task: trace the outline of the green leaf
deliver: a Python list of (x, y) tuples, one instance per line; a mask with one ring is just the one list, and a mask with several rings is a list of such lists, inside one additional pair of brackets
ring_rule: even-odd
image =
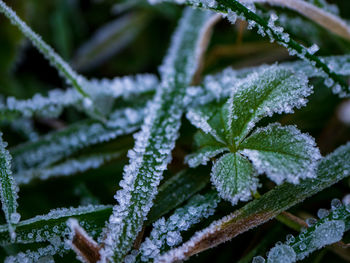
[(18, 199), (17, 193), (18, 189), (12, 176), (11, 167), (11, 157), (9, 153), (6, 149), (7, 143), (2, 140), (2, 133), (0, 132), (0, 188), (0, 193), (2, 208), (4, 212), (7, 223), (8, 224), (7, 229), (10, 233), (12, 239), (16, 238), (15, 229), (16, 224), (20, 221), (20, 216), (17, 212), (17, 197)]
[(258, 186), (258, 180), (255, 173), (254, 169), (248, 159), (238, 153), (227, 153), (218, 160), (215, 163), (212, 169), (211, 176), (211, 181), (215, 186), (219, 193), (220, 197), (231, 202), (234, 206), (239, 200), (244, 201), (248, 201), (256, 190)]
[(211, 135), (216, 141), (218, 145), (225, 145), (225, 135), (221, 126), (221, 122), (222, 124), (219, 108), (217, 103), (211, 103), (197, 108), (189, 109), (186, 115), (187, 119), (191, 122), (191, 124), (200, 129), (206, 134)]
[(235, 237), (240, 234), (249, 230), (272, 219), (282, 212), (303, 201), (307, 198), (327, 188), (350, 175), (350, 143), (348, 143), (337, 149), (332, 153), (320, 160), (317, 170), (317, 177), (305, 179), (296, 185), (285, 183), (277, 187), (265, 194), (260, 198), (248, 203), (248, 204), (220, 220), (214, 222), (208, 227), (198, 232), (190, 239), (181, 246), (166, 253), (162, 256), (158, 262), (166, 263), (174, 262), (182, 260), (200, 252), (216, 246)]
[(280, 124), (277, 123), (271, 124), (264, 128), (257, 129), (254, 133), (244, 140), (240, 147), (240, 152), (249, 158), (252, 162), (254, 166), (260, 174), (265, 173), (272, 180), (278, 184), (280, 184), (285, 180), (294, 184), (299, 183), (299, 179), (311, 178), (316, 176), (315, 171), (317, 166), (317, 162), (321, 157), (320, 153), (313, 138), (307, 134), (303, 134), (294, 126), (288, 126), (282, 127)]
[(232, 95), (223, 108), (222, 113), (223, 124), (227, 133), (226, 141), (234, 148), (238, 148), (240, 144), (260, 119), (266, 116), (271, 116), (275, 113), (292, 113), (294, 108), (298, 108), (306, 104), (306, 97), (310, 95), (312, 91), (311, 87), (307, 85), (308, 81), (305, 75), (291, 72), (291, 71), (274, 65), (267, 68), (258, 73), (253, 73), (247, 77), (241, 86)]
[(199, 59), (203, 46), (203, 40), (206, 31), (212, 24), (212, 13), (196, 10), (186, 9), (173, 38), (171, 45), (160, 71), (162, 83), (159, 87), (153, 100), (148, 105), (148, 110), (140, 132), (136, 136), (135, 147), (129, 152), (130, 162), (124, 169), (123, 180), (119, 183), (122, 188), (114, 195), (118, 203), (114, 208), (103, 237), (102, 260), (109, 260), (113, 262), (120, 262), (128, 252), (142, 227), (144, 221), (152, 205), (154, 197), (157, 192), (157, 187), (171, 158), (171, 152), (175, 145), (181, 122), (182, 115), (186, 106), (186, 91), (191, 82), (199, 63)]

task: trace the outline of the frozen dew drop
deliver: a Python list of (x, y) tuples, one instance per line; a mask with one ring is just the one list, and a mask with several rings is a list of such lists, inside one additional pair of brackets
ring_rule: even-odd
[(341, 239), (345, 229), (345, 225), (343, 221), (341, 220), (332, 220), (323, 223), (316, 228), (312, 236), (312, 245), (315, 247), (320, 248), (326, 245), (331, 244), (337, 242)]
[(281, 244), (283, 245), (278, 245), (271, 249), (268, 254), (268, 262), (273, 263), (277, 263), (281, 262), (286, 263), (291, 263), (296, 261), (296, 255), (292, 247), (288, 246), (289, 245)]
[(10, 217), (10, 220), (12, 224), (16, 224), (20, 221), (20, 217), (21, 217), (19, 213), (12, 213)]
[(350, 194), (348, 194), (344, 196), (342, 200), (342, 203), (346, 206), (350, 204)]
[(329, 211), (325, 209), (319, 209), (317, 213), (317, 216), (321, 219), (329, 215)]
[(265, 259), (261, 256), (257, 256), (253, 258), (252, 263), (265, 263)]
[(319, 49), (318, 45), (317, 44), (313, 44), (312, 46), (307, 49), (307, 51), (311, 54), (315, 54)]
[(292, 234), (288, 234), (286, 237), (286, 241), (288, 245), (289, 244), (295, 242), (295, 238)]
[(309, 227), (310, 227), (316, 224), (317, 222), (318, 221), (314, 218), (309, 218), (305, 220), (307, 221), (306, 222)]
[(342, 205), (341, 201), (338, 199), (333, 199), (331, 202), (331, 209), (334, 210), (340, 208)]
[(306, 244), (304, 243), (302, 243), (299, 245), (299, 249), (302, 251), (306, 249)]

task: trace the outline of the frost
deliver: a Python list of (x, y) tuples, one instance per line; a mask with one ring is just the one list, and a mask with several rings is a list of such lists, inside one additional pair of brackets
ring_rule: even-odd
[(265, 259), (261, 256), (256, 256), (258, 257), (254, 257), (252, 261), (252, 263), (265, 263)]
[(89, 81), (84, 81), (84, 86), (92, 99), (84, 97), (75, 89), (69, 88), (65, 91), (57, 89), (49, 91), (47, 96), (37, 94), (30, 99), (23, 100), (19, 100), (13, 97), (7, 97), (5, 103), (0, 103), (0, 113), (4, 116), (8, 116), (19, 114), (25, 117), (31, 117), (35, 116), (46, 117), (55, 117), (59, 116), (64, 108), (69, 106), (73, 106), (80, 110), (85, 110), (90, 108), (93, 103), (101, 109), (103, 108), (104, 114), (108, 114), (113, 102), (116, 98), (121, 98), (127, 100), (136, 95), (143, 94), (147, 92), (155, 90), (158, 84), (158, 80), (154, 75), (146, 74), (141, 74), (133, 76), (117, 77), (113, 79), (100, 79), (102, 80), (93, 79)]
[[(321, 208), (318, 213), (320, 220), (312, 219), (308, 219), (307, 222), (309, 227), (306, 229), (295, 238), (287, 238), (286, 244), (281, 243), (272, 248), (268, 254), (267, 262), (295, 262), (303, 259), (311, 253), (328, 245), (332, 244), (341, 240), (345, 229), (345, 224), (350, 216), (350, 214), (347, 207), (341, 204), (337, 198), (336, 201), (332, 201), (334, 207), (331, 213)], [(334, 220), (334, 215), (337, 215), (338, 219)]]
[(91, 169), (96, 169), (100, 167), (110, 161), (116, 158), (120, 157), (121, 153), (118, 152), (114, 153), (105, 153), (81, 157), (77, 158), (73, 158), (59, 164), (48, 167), (47, 168), (31, 169), (24, 170), (18, 173), (13, 176), (18, 185), (27, 184), (35, 179), (46, 180), (50, 178), (56, 177), (67, 176), (73, 175), (77, 173), (81, 173)]
[(191, 167), (196, 167), (200, 165), (204, 165), (212, 158), (216, 156), (221, 153), (228, 151), (228, 149), (224, 147), (207, 146), (200, 149), (196, 152), (192, 154), (187, 155), (185, 158), (185, 162)]
[(280, 262), (287, 263), (292, 263), (296, 261), (296, 255), (294, 251), (291, 247), (287, 245), (281, 244), (282, 245), (278, 245), (271, 249), (267, 257), (267, 263), (282, 263)]
[(188, 230), (193, 225), (198, 223), (201, 219), (206, 218), (213, 214), (218, 203), (219, 199), (216, 194), (212, 192), (205, 195), (197, 195), (191, 198), (189, 202), (183, 207), (175, 210), (174, 214), (166, 220), (162, 218), (155, 222), (150, 236), (145, 239), (140, 248), (141, 258), (142, 261), (147, 262), (157, 257), (168, 248), (178, 245), (182, 240), (180, 232)]
[(28, 250), (23, 253), (24, 252), (18, 253), (18, 254), (14, 256), (10, 256), (5, 259), (4, 263), (53, 263), (55, 262), (53, 256), (57, 254), (61, 254), (66, 253), (69, 251), (63, 246), (56, 246), (51, 244), (45, 247), (42, 247), (35, 251)]
[(305, 105), (308, 100), (304, 99), (312, 93), (312, 88), (308, 85), (308, 81), (304, 74), (295, 74), (283, 68), (275, 66), (271, 66), (258, 73), (253, 73), (249, 75), (236, 93), (234, 93), (228, 103), (232, 103), (231, 110), (228, 109), (229, 116), (238, 116), (238, 119), (232, 121), (228, 129), (232, 131), (231, 138), (236, 138), (236, 145), (247, 135), (257, 121), (266, 116), (272, 116), (273, 113), (292, 113), (294, 108), (299, 108)]
[(139, 109), (125, 108), (127, 109), (118, 110), (114, 112), (106, 123), (101, 123), (97, 121), (88, 121), (72, 125), (66, 129), (49, 134), (36, 141), (21, 145), (12, 150), (14, 171), (17, 173), (32, 168), (40, 168), (45, 167), (73, 154), (82, 149), (96, 144), (112, 140), (119, 136), (131, 133), (138, 129), (144, 115), (144, 109)]
[(87, 97), (87, 94), (81, 86), (81, 82), (85, 79), (81, 76), (80, 76), (59, 56), (48, 44), (43, 41), (41, 37), (37, 34), (23, 21), (18, 17), (16, 13), (1, 0), (0, 3), (0, 12), (4, 13), (4, 14), (13, 24), (19, 28), (19, 29), (32, 43), (50, 62), (59, 72), (61, 74), (65, 77), (67, 82), (76, 88), (76, 89), (82, 96)]
[[(92, 216), (97, 213), (106, 213), (106, 219), (111, 210), (111, 206), (95, 205), (88, 205), (75, 208), (64, 208), (51, 210), (48, 214), (38, 216), (25, 220), (19, 222), (17, 226), (16, 235), (16, 243), (21, 243), (25, 244), (37, 242), (43, 242), (50, 241), (54, 246), (61, 245), (61, 239), (68, 235), (70, 231), (66, 224), (67, 219), (71, 217), (80, 218), (82, 224), (89, 233), (96, 236), (96, 220)], [(0, 226), (0, 235), (2, 236), (1, 245), (7, 245), (11, 243), (10, 237), (7, 237), (8, 229), (4, 226)]]
[(316, 146), (315, 140), (310, 136), (306, 134), (302, 134), (295, 126), (287, 126), (283, 127), (278, 124), (271, 124), (265, 128), (259, 128), (243, 142), (241, 146), (243, 150), (241, 152), (249, 158), (260, 174), (265, 173), (270, 179), (279, 184), (286, 180), (287, 181), (295, 184), (299, 183), (299, 179), (312, 178), (316, 176), (316, 166), (318, 161), (321, 157), (319, 150)]
[(252, 193), (256, 192), (258, 185), (258, 180), (255, 176), (255, 172), (250, 162), (244, 157), (239, 154), (235, 153), (228, 153), (223, 156), (217, 161), (215, 163), (212, 169), (211, 176), (211, 180), (213, 184), (217, 189), (219, 193), (220, 197), (231, 202), (234, 206), (239, 200), (243, 201), (247, 201), (251, 199)]
[(130, 249), (133, 241), (142, 227), (143, 222), (152, 205), (152, 201), (157, 191), (157, 187), (167, 166), (171, 159), (171, 152), (175, 145), (179, 130), (181, 117), (185, 107), (184, 99), (187, 93), (186, 88), (190, 83), (197, 67), (199, 57), (202, 51), (200, 46), (202, 38), (207, 26), (211, 25), (211, 13), (186, 9), (172, 40), (171, 46), (160, 69), (161, 83), (157, 90), (154, 99), (147, 106), (146, 117), (139, 133), (135, 134), (135, 147), (127, 153), (130, 159), (129, 165), (125, 166), (123, 178), (120, 183), (121, 189), (116, 193), (115, 198), (118, 203), (114, 208), (106, 229), (102, 237), (104, 246), (102, 250), (102, 260), (120, 261)]
[(11, 157), (9, 153), (6, 149), (7, 143), (2, 140), (2, 134), (0, 131), (0, 193), (2, 208), (4, 212), (6, 221), (8, 224), (8, 229), (13, 240), (16, 236), (15, 232), (15, 225), (19, 222), (20, 216), (16, 211), (18, 206), (17, 201), (18, 196), (17, 193), (18, 189), (13, 178), (11, 170)]

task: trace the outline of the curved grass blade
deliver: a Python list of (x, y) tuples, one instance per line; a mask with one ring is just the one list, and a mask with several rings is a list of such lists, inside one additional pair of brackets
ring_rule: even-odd
[(48, 134), (33, 142), (26, 143), (18, 146), (11, 150), (11, 154), (13, 155), (13, 166), (15, 173), (25, 170), (35, 168), (42, 168), (52, 164), (72, 155), (78, 151), (90, 146), (100, 143), (112, 140), (119, 136), (129, 134), (139, 129), (144, 113), (144, 109), (142, 108), (137, 109), (125, 108), (114, 112), (106, 123), (102, 123), (94, 120), (87, 120), (72, 125), (62, 130)]
[(6, 228), (10, 233), (11, 238), (13, 239), (16, 237), (15, 230), (16, 224), (20, 221), (20, 216), (17, 212), (17, 197), (18, 199), (17, 193), (18, 189), (12, 176), (11, 167), (11, 157), (9, 153), (6, 149), (7, 143), (2, 140), (2, 134), (0, 131), (0, 193), (2, 208), (4, 212), (6, 221), (8, 225)]
[(133, 242), (141, 228), (144, 220), (152, 205), (152, 201), (157, 192), (157, 187), (164, 171), (171, 158), (171, 152), (174, 147), (180, 125), (181, 117), (185, 107), (186, 88), (190, 85), (198, 64), (198, 60), (202, 51), (202, 38), (205, 34), (207, 27), (211, 26), (211, 13), (186, 9), (174, 36), (170, 49), (160, 70), (162, 82), (152, 102), (148, 104), (148, 111), (140, 133), (136, 135), (135, 148), (129, 152), (130, 164), (124, 168), (124, 176), (120, 184), (123, 189), (117, 192), (115, 197), (119, 204), (115, 207), (104, 234), (106, 238), (103, 243), (102, 260), (107, 259), (113, 262), (120, 262), (131, 248)]
[[(18, 118), (23, 116), (26, 117), (58, 117), (65, 107), (72, 106), (80, 110), (84, 110), (84, 104), (86, 102), (79, 92), (71, 88), (69, 88), (65, 91), (57, 89), (49, 91), (47, 96), (37, 94), (30, 99), (20, 100), (13, 97), (7, 97), (5, 103), (0, 103), (0, 120)], [(154, 91), (158, 85), (158, 80), (156, 76), (149, 74), (137, 74), (139, 75), (131, 76), (118, 77), (111, 79), (91, 79), (86, 87), (88, 91), (95, 99), (95, 103), (100, 102), (107, 111), (115, 100), (119, 98), (124, 100), (128, 100), (136, 95), (144, 95)]]
[(156, 262), (173, 262), (184, 259), (225, 242), (246, 231), (270, 220), (291, 207), (309, 197), (334, 184), (350, 175), (350, 165), (348, 161), (350, 158), (350, 142), (345, 145), (340, 147), (320, 161), (317, 170), (317, 177), (304, 180), (299, 185), (294, 185), (287, 183), (279, 186), (265, 194), (260, 198), (249, 203), (240, 209), (218, 221), (213, 222), (209, 227), (198, 232), (188, 241), (179, 247), (172, 250), (161, 256)]
[(0, 10), (14, 25), (20, 29), (20, 30), (32, 43), (52, 64), (65, 78), (82, 96), (88, 98), (90, 97), (86, 92), (82, 86), (83, 77), (78, 75), (47, 43), (45, 43), (39, 35), (32, 30), (25, 22), (20, 19), (14, 11), (1, 0), (0, 1)]
[(23, 171), (13, 175), (14, 178), (18, 185), (27, 184), (37, 179), (41, 180), (45, 180), (57, 177), (70, 176), (78, 173), (82, 173), (89, 170), (93, 169), (97, 169), (102, 166), (122, 156), (126, 151), (122, 150), (118, 152), (102, 153), (92, 154), (85, 156), (81, 156), (77, 158), (73, 158), (58, 164), (49, 167), (41, 168), (27, 169)]

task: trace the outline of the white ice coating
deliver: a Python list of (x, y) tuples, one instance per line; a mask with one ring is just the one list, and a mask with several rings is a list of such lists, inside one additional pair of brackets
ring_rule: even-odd
[(19, 222), (20, 218), (20, 214), (16, 212), (18, 205), (17, 201), (18, 195), (17, 196), (18, 188), (13, 178), (11, 168), (11, 163), (12, 157), (6, 149), (7, 143), (2, 140), (3, 135), (0, 131), (0, 193), (2, 208), (4, 212), (6, 220), (8, 224), (8, 229), (10, 232), (11, 237), (13, 240), (16, 236), (15, 231), (15, 225)]
[(313, 178), (316, 176), (316, 168), (321, 157), (320, 151), (318, 149), (314, 139), (310, 135), (302, 133), (294, 126), (281, 126), (280, 124), (276, 123), (263, 128), (258, 128), (251, 136), (247, 138), (247, 141), (255, 137), (254, 141), (256, 145), (254, 146), (253, 142), (245, 147), (248, 147), (240, 152), (245, 155), (251, 160), (254, 166), (260, 174), (266, 173), (267, 176), (276, 183), (280, 184), (285, 181), (295, 184), (299, 183), (300, 179)]

